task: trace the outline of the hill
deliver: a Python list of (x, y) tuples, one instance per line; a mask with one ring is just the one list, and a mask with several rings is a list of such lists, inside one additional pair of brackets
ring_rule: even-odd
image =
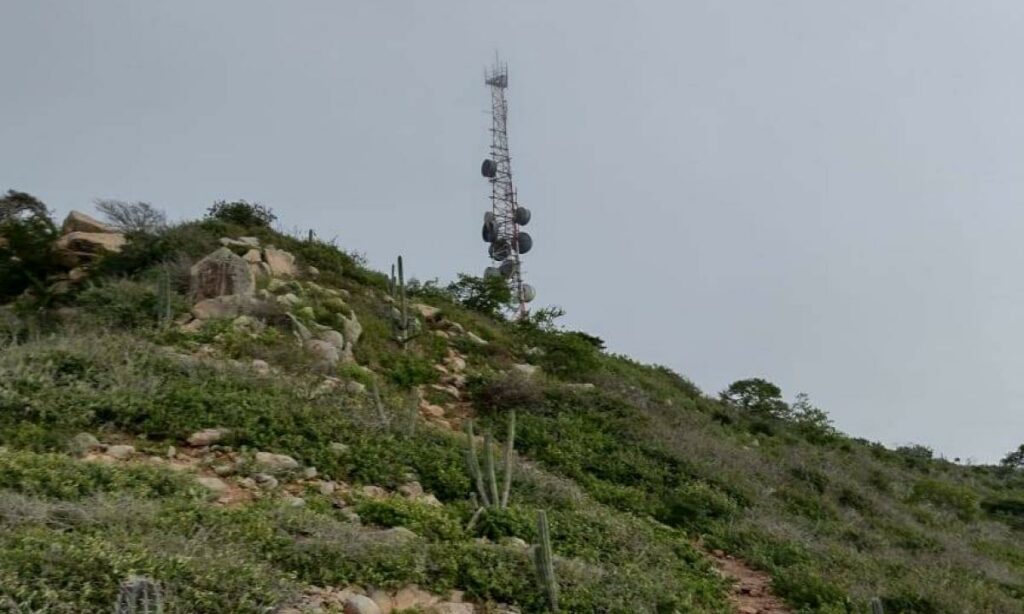
[(411, 282), (368, 270), (359, 259), (316, 237), (296, 238), (274, 231), (272, 211), (246, 203), (218, 203), (202, 220), (167, 226), (158, 213), (133, 204), (110, 210), (118, 229), (76, 213), (59, 229), (41, 203), (25, 194), (9, 193), (0, 209), (0, 609), (21, 612), (157, 611), (174, 612), (418, 611), (545, 612), (605, 612), (867, 612), (872, 599), (888, 613), (1024, 612), (1024, 480), (1018, 470), (950, 463), (919, 446), (895, 450), (838, 433), (805, 396), (788, 405), (769, 381), (742, 379), (721, 395), (707, 395), (677, 373), (604, 352), (600, 338), (557, 327), (558, 310), (540, 310), (521, 322), (502, 318), (502, 288), (465, 275), (451, 285)]

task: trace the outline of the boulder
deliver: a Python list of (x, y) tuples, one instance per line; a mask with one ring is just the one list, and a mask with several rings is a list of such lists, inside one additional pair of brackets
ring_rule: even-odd
[(197, 483), (215, 493), (220, 493), (227, 490), (228, 486), (224, 481), (217, 477), (207, 476), (201, 476), (196, 478)]
[(300, 465), (297, 460), (287, 455), (259, 451), (255, 453), (255, 463), (267, 471), (271, 473), (283, 472), (298, 469)]
[(487, 341), (480, 337), (476, 334), (470, 331), (466, 335), (467, 339), (475, 344), (480, 345), (487, 345), (488, 343)]
[(391, 599), (394, 609), (403, 611), (430, 606), (435, 604), (439, 601), (438, 597), (422, 589), (415, 585), (409, 585), (395, 592)]
[(332, 367), (340, 361), (341, 355), (338, 349), (329, 342), (318, 339), (311, 339), (305, 342), (305, 348), (313, 354), (321, 365), (325, 367)]
[(398, 487), (398, 492), (405, 497), (413, 499), (420, 497), (424, 494), (424, 490), (421, 484), (417, 481), (412, 481)]
[(188, 444), (193, 447), (200, 447), (209, 446), (219, 442), (225, 438), (231, 432), (225, 428), (211, 428), (192, 433), (187, 440)]
[(353, 595), (346, 599), (343, 610), (345, 614), (381, 614), (380, 609), (374, 601), (368, 597), (363, 595)]
[(538, 373), (540, 369), (538, 366), (530, 364), (524, 363), (519, 364), (514, 364), (512, 367), (513, 371), (520, 373), (528, 377), (531, 377)]
[(127, 241), (121, 233), (97, 233), (78, 231), (74, 231), (58, 238), (54, 246), (59, 261), (66, 266), (73, 267), (93, 259), (98, 255), (104, 253), (119, 253)]
[(73, 232), (98, 233), (117, 233), (117, 229), (81, 212), (72, 210), (68, 215), (63, 222), (61, 229), (61, 234), (67, 234)]
[(269, 317), (281, 314), (281, 309), (275, 304), (249, 296), (241, 295), (230, 295), (205, 299), (198, 302), (193, 306), (191, 312), (194, 317), (200, 320), (227, 318), (236, 318), (243, 315), (258, 317)]
[(106, 450), (106, 454), (111, 457), (120, 460), (125, 460), (131, 457), (135, 454), (135, 450), (134, 446), (128, 445), (109, 445)]
[(419, 314), (419, 315), (428, 321), (433, 321), (439, 318), (442, 309), (425, 304), (417, 303), (412, 306)]
[(228, 248), (222, 247), (208, 255), (193, 266), (190, 271), (191, 277), (190, 284), (193, 295), (197, 301), (206, 299), (232, 295), (251, 296), (255, 290), (255, 277), (245, 259), (235, 254)]
[(223, 246), (249, 247), (258, 248), (260, 244), (258, 237), (248, 237), (230, 238), (224, 237), (219, 240)]
[(345, 349), (345, 337), (340, 333), (332, 329), (328, 329), (319, 333), (318, 337), (320, 340), (328, 342), (341, 352)]
[(474, 608), (472, 604), (455, 602), (444, 602), (434, 605), (425, 611), (429, 614), (474, 614)]
[(264, 260), (269, 267), (272, 275), (275, 277), (295, 277), (298, 272), (295, 262), (295, 256), (288, 252), (274, 247), (267, 247), (264, 251)]
[(83, 432), (74, 436), (69, 443), (69, 447), (74, 454), (78, 455), (82, 455), (94, 450), (102, 448), (102, 445), (96, 437), (89, 433)]
[(266, 361), (259, 359), (253, 359), (251, 366), (252, 370), (258, 375), (263, 376), (269, 376), (271, 373), (271, 369), (270, 365)]

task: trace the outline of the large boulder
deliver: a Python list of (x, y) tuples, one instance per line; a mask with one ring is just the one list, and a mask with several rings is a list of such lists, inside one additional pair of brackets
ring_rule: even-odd
[(282, 311), (276, 304), (245, 295), (229, 295), (205, 299), (198, 302), (193, 306), (191, 312), (193, 316), (199, 320), (203, 320), (227, 318), (236, 318), (242, 315), (263, 318), (281, 315)]
[(61, 229), (61, 234), (67, 234), (73, 232), (98, 233), (117, 233), (116, 229), (85, 214), (78, 211), (71, 211), (63, 223)]
[(264, 259), (270, 270), (272, 276), (279, 277), (293, 277), (297, 276), (298, 270), (295, 264), (295, 256), (288, 252), (274, 247), (266, 247), (263, 253)]
[(61, 263), (70, 268), (93, 259), (98, 255), (104, 253), (116, 253), (121, 251), (127, 241), (123, 234), (111, 232), (95, 232), (73, 231), (60, 237), (55, 243), (54, 248)]
[(194, 265), (191, 269), (191, 291), (197, 301), (217, 297), (231, 295), (252, 295), (255, 290), (255, 277), (246, 260), (234, 253), (226, 247), (222, 247), (213, 252)]

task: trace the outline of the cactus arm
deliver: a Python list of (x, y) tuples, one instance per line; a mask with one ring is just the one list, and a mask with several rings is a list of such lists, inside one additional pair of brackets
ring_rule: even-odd
[(483, 506), (489, 506), (490, 504), (483, 481), (481, 470), (477, 456), (475, 446), (475, 438), (473, 426), (473, 422), (469, 419), (466, 424), (466, 432), (468, 440), (467, 463), (470, 472), (474, 480), (474, 483), (481, 502)]
[(499, 506), (500, 502), (494, 462), (493, 445), (493, 441), (490, 431), (485, 432), (485, 440), (484, 459), (487, 482), (489, 490), (490, 500), (494, 506)]
[(558, 612), (558, 587), (554, 572), (553, 555), (551, 547), (549, 526), (545, 510), (539, 510), (538, 515), (538, 530), (539, 544), (535, 547), (534, 554), (538, 577), (547, 598), (549, 608), (554, 612)]
[(509, 412), (508, 428), (505, 445), (504, 458), (504, 466), (503, 485), (500, 503), (501, 508), (507, 508), (511, 487), (513, 467), (513, 462), (514, 444), (516, 421), (515, 410)]

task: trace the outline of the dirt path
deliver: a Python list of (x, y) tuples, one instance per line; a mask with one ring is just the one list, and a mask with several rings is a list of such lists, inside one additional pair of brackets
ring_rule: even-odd
[(779, 598), (773, 594), (771, 587), (771, 578), (765, 573), (749, 567), (746, 563), (718, 550), (704, 552), (722, 575), (735, 581), (730, 590), (729, 600), (738, 614), (792, 614), (792, 610)]

